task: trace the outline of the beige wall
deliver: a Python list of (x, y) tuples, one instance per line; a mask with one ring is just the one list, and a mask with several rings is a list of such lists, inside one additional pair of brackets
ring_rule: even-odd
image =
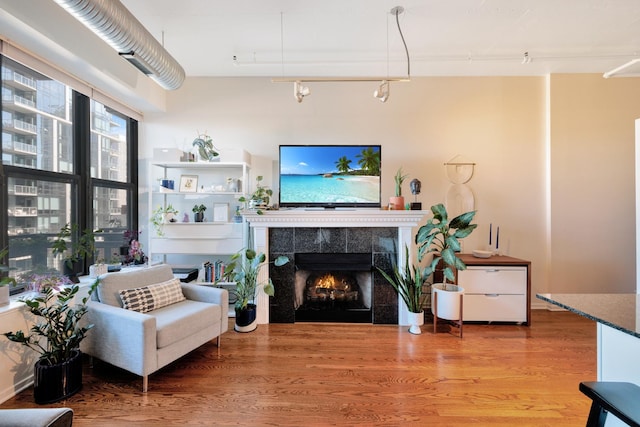
[[(312, 94), (299, 105), (293, 97), (293, 84), (272, 83), (266, 78), (243, 78), (233, 79), (189, 78), (180, 90), (167, 94), (167, 113), (147, 114), (142, 127), (142, 157), (151, 158), (153, 147), (189, 147), (197, 131), (208, 131), (219, 148), (238, 146), (246, 149), (258, 157), (254, 172), (272, 177), (270, 164), (278, 159), (278, 144), (363, 143), (381, 144), (383, 155), (383, 201), (393, 194), (393, 174), (401, 165), (410, 179), (417, 178), (423, 182), (423, 191), (419, 198), (425, 208), (444, 201), (449, 188), (444, 163), (459, 154), (476, 163), (475, 174), (468, 184), (474, 192), (479, 229), (466, 240), (465, 249), (483, 248), (488, 242), (489, 223), (500, 227), (502, 248), (513, 256), (532, 260), (534, 268), (534, 290), (546, 289), (545, 190), (545, 77), (485, 77), (481, 78), (415, 78), (409, 83), (392, 84), (390, 100), (384, 105), (372, 97), (376, 85), (363, 83), (332, 83), (310, 84)], [(403, 191), (409, 195), (408, 180)]]
[(551, 185), (550, 196), (551, 202), (550, 281), (549, 290), (555, 292), (636, 292), (635, 265), (635, 249), (634, 120), (640, 116), (640, 81), (634, 78), (604, 79), (597, 75), (553, 75), (550, 84)]
[[(419, 198), (425, 208), (443, 201), (450, 186), (443, 163), (459, 154), (476, 163), (475, 174), (468, 184), (474, 192), (479, 229), (464, 242), (466, 251), (487, 245), (489, 222), (501, 230), (501, 248), (511, 255), (533, 261), (533, 292), (631, 292), (635, 291), (634, 120), (640, 116), (640, 86), (635, 79), (604, 79), (598, 75), (555, 75), (546, 77), (415, 78), (410, 83), (393, 83), (389, 100), (385, 105), (372, 98), (373, 85), (362, 83), (310, 83), (312, 94), (299, 105), (293, 98), (292, 84), (273, 83), (267, 78), (189, 78), (181, 89), (167, 94), (168, 112), (147, 114), (142, 127), (141, 158), (150, 159), (153, 147), (188, 147), (198, 131), (208, 131), (219, 148), (242, 147), (254, 154), (254, 172), (277, 180), (272, 171), (272, 162), (277, 160), (278, 144), (379, 143), (383, 148), (383, 201), (393, 193), (393, 175), (400, 165), (413, 178), (421, 179), (424, 188)], [(534, 297), (534, 305), (541, 305)]]

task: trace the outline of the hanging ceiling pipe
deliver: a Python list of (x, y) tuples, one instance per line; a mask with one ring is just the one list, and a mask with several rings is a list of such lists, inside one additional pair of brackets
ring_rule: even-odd
[(185, 78), (185, 71), (180, 65), (149, 32), (119, 0), (53, 0), (90, 29), (118, 52), (122, 56), (168, 91), (178, 89), (182, 84)]

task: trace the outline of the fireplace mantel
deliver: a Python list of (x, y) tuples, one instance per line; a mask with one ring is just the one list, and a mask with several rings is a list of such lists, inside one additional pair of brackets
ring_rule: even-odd
[(251, 211), (244, 214), (251, 227), (263, 225), (269, 227), (391, 227), (417, 226), (425, 215), (426, 211), (396, 210), (354, 209), (319, 210), (293, 209), (289, 210), (265, 211), (261, 215)]
[[(406, 245), (409, 249), (411, 254), (413, 246), (413, 228), (419, 226), (427, 211), (360, 209), (337, 209), (333, 210), (299, 209), (284, 209), (275, 211), (265, 211), (260, 215), (256, 212), (245, 212), (244, 216), (252, 231), (252, 247), (258, 252), (269, 254), (269, 228), (276, 228), (351, 227), (393, 227), (398, 229), (398, 236), (397, 247), (402, 248)], [(260, 291), (256, 301), (257, 305), (257, 321), (262, 324), (269, 323), (269, 298), (264, 292)], [(398, 298), (399, 304), (399, 325), (408, 325), (407, 311), (402, 300)], [(259, 283), (264, 283), (268, 278), (268, 269), (264, 268), (260, 272)], [(404, 269), (404, 251), (398, 251), (398, 266)]]

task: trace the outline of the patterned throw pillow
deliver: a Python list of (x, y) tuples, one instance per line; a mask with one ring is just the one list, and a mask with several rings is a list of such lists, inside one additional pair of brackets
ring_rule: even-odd
[(168, 281), (134, 289), (122, 290), (119, 293), (123, 303), (123, 308), (144, 313), (178, 302), (182, 301), (186, 299), (182, 292), (179, 279), (175, 278)]

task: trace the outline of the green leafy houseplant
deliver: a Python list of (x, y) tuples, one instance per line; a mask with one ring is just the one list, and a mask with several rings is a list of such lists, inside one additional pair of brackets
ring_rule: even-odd
[[(234, 292), (236, 296), (235, 308), (238, 310), (246, 309), (250, 302), (254, 302), (259, 285), (258, 276), (261, 268), (268, 264), (264, 264), (266, 257), (264, 253), (257, 253), (252, 249), (246, 249), (232, 255), (230, 263), (225, 267), (224, 280), (236, 283), (236, 288)], [(274, 286), (270, 277), (266, 282), (262, 284), (264, 292), (270, 296), (274, 296)], [(279, 256), (272, 262), (276, 266), (283, 266), (289, 262), (289, 258), (285, 256)]]
[(164, 236), (164, 232), (162, 227), (165, 222), (175, 222), (175, 216), (178, 212), (170, 203), (166, 207), (160, 206), (152, 212), (150, 220), (158, 237)]
[[(263, 179), (263, 176), (256, 176), (256, 188), (249, 198), (242, 196), (237, 200), (244, 203), (249, 203), (250, 207), (254, 207), (269, 206), (270, 198), (273, 194), (273, 190), (269, 188), (260, 184)], [(262, 209), (257, 209), (256, 213), (259, 215), (263, 214)]]
[[(24, 345), (40, 354), (39, 360), (48, 365), (55, 365), (65, 362), (73, 356), (73, 352), (79, 350), (80, 343), (85, 337), (87, 333), (93, 326), (92, 324), (81, 326), (80, 321), (87, 311), (86, 301), (89, 297), (84, 297), (81, 304), (72, 305), (72, 301), (79, 290), (79, 285), (73, 285), (57, 291), (52, 287), (47, 288), (44, 294), (33, 298), (24, 298), (20, 300), (25, 303), (31, 313), (40, 319), (31, 328), (29, 334), (25, 334), (22, 330), (15, 332), (8, 332), (3, 334), (11, 341)], [(96, 286), (96, 281), (90, 290), (90, 294)]]
[(477, 211), (472, 211), (462, 214), (450, 220), (448, 218), (448, 214), (443, 204), (438, 204), (431, 207), (433, 218), (429, 219), (426, 224), (420, 227), (414, 240), (418, 247), (418, 260), (420, 261), (428, 254), (434, 254), (433, 259), (424, 272), (429, 276), (438, 269), (438, 265), (442, 260), (443, 268), (443, 276), (445, 281), (455, 282), (455, 271), (467, 269), (464, 263), (456, 254), (462, 249), (459, 240), (470, 235), (473, 230), (477, 228), (477, 224), (470, 224)]
[(208, 208), (203, 204), (197, 205), (196, 203), (192, 209), (193, 212), (196, 213), (202, 213)]
[[(0, 264), (0, 287), (1, 287), (13, 284), (15, 285), (16, 283), (15, 279), (11, 277), (5, 276), (3, 275), (10, 270), (9, 266), (5, 264)], [(8, 248), (4, 248), (6, 249), (0, 250), (0, 263), (8, 254)]]
[(78, 234), (78, 224), (71, 224), (67, 223), (61, 229), (52, 245), (53, 255), (59, 254), (64, 255), (64, 261), (69, 269), (73, 269), (73, 264), (90, 259), (95, 255), (95, 233), (102, 230), (93, 231), (90, 229), (83, 230), (77, 240), (72, 238)]
[(405, 244), (405, 265), (403, 271), (395, 264), (391, 275), (379, 268), (375, 267), (400, 296), (411, 313), (419, 313), (423, 311), (424, 305), (429, 294), (423, 291), (429, 274), (426, 274), (426, 269), (410, 265), (409, 254), (409, 249)]
[[(86, 303), (88, 296), (82, 299), (82, 304), (74, 304), (74, 299), (79, 290), (78, 284), (70, 287), (65, 287), (58, 291), (51, 286), (46, 289), (45, 293), (33, 298), (24, 298), (20, 300), (25, 303), (29, 310), (37, 319), (28, 333), (21, 331), (3, 333), (5, 337), (11, 341), (27, 347), (38, 353), (39, 357), (34, 366), (34, 396), (36, 403), (46, 404), (62, 400), (74, 394), (82, 388), (82, 359), (79, 345), (93, 325), (89, 324), (81, 324), (81, 320), (88, 310)], [(89, 290), (89, 295), (94, 291), (98, 282), (96, 281)]]
[(219, 151), (213, 144), (212, 138), (205, 133), (199, 135), (193, 140), (192, 146), (197, 147), (201, 159), (207, 161), (211, 161), (219, 156)]

